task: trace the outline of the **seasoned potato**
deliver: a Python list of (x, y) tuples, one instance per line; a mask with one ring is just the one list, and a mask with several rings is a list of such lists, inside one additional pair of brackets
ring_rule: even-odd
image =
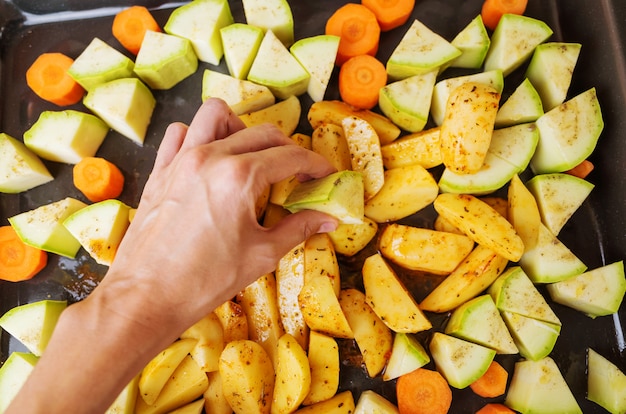
[(318, 332), (312, 331), (309, 336), (308, 353), (309, 364), (311, 371), (311, 386), (308, 394), (303, 401), (303, 405), (309, 405), (332, 398), (336, 393), (339, 385), (340, 363), (338, 346), (336, 340), (330, 336)]
[(519, 261), (524, 251), (524, 246), (522, 240), (508, 220), (483, 201), (471, 195), (457, 194), (440, 194), (434, 202), (434, 209), (455, 226), (462, 230), (466, 235), (477, 243), (488, 247), (509, 260), (515, 262)]
[(305, 254), (304, 241), (296, 246), (283, 257), (279, 261), (275, 273), (277, 292), (278, 308), (284, 331), (293, 336), (302, 347), (306, 349), (308, 342), (309, 329), (302, 314), (298, 300), (298, 296), (305, 282)]
[(378, 223), (364, 216), (363, 223), (359, 224), (339, 224), (337, 228), (334, 231), (327, 233), (332, 240), (336, 253), (337, 253), (347, 256), (353, 256), (366, 247), (376, 234), (378, 230)]
[(518, 175), (514, 175), (510, 182), (508, 190), (508, 218), (523, 242), (525, 251), (530, 251), (536, 246), (538, 241), (541, 222), (541, 215), (535, 198), (532, 194), (520, 179)]
[(295, 412), (295, 414), (353, 414), (355, 410), (355, 402), (351, 391), (344, 391), (337, 394), (331, 398), (308, 406), (300, 409)]
[(339, 171), (347, 170), (352, 168), (349, 148), (341, 125), (330, 123), (319, 125), (313, 132), (311, 142), (311, 149), (315, 152), (323, 156)]
[(495, 119), (499, 105), (500, 95), (496, 89), (483, 83), (467, 82), (453, 90), (448, 98), (444, 117), (441, 127), (440, 136), (442, 156), (444, 165), (453, 172), (461, 174), (470, 174), (478, 172), (482, 166), (491, 142), (491, 135), (494, 129)]
[(222, 327), (224, 344), (233, 340), (248, 339), (248, 328), (247, 317), (241, 305), (233, 301), (227, 301), (216, 308), (214, 312), (220, 321)]
[(307, 116), (312, 128), (315, 129), (323, 124), (331, 123), (341, 125), (343, 118), (354, 116), (362, 119), (372, 125), (383, 145), (391, 142), (397, 138), (401, 132), (400, 128), (384, 116), (369, 110), (356, 109), (341, 101), (321, 101), (315, 103), (311, 106)]
[(341, 308), (331, 280), (327, 277), (314, 277), (306, 282), (299, 295), (299, 302), (306, 322), (310, 329), (340, 338), (353, 338), (354, 336), (347, 320)]
[(374, 254), (365, 260), (362, 271), (366, 297), (366, 301), (378, 316), (389, 328), (395, 332), (414, 333), (430, 329), (432, 325), (420, 309), (410, 293), (398, 278), (394, 271), (380, 254)]
[(508, 200), (500, 197), (494, 196), (485, 196), (479, 198), (491, 207), (496, 211), (502, 216), (508, 219)]
[(397, 264), (408, 269), (422, 271), (434, 274), (444, 275), (448, 274), (457, 267), (460, 262), (473, 250), (474, 242), (468, 237), (463, 235), (404, 225), (394, 223), (387, 226), (383, 231), (379, 240), (379, 248), (383, 256)]
[(199, 364), (200, 368), (206, 372), (218, 371), (218, 365), (219, 357), (224, 347), (223, 329), (220, 320), (214, 312), (212, 312), (206, 316), (182, 333), (180, 337), (196, 339), (197, 342), (190, 352), (195, 361)]
[(440, 128), (437, 127), (407, 135), (381, 147), (381, 152), (385, 168), (389, 169), (417, 164), (427, 169), (432, 168), (439, 165), (443, 162), (441, 150), (440, 135)]
[(422, 310), (433, 312), (445, 312), (450, 311), (484, 291), (506, 268), (508, 260), (486, 247), (477, 245), (474, 249), (457, 268), (444, 279), (419, 305)]
[(279, 339), (278, 344), (275, 378), (275, 383), (271, 413), (274, 414), (289, 414), (296, 410), (300, 405), (310, 390), (311, 382), (311, 371), (306, 353), (293, 336), (286, 334)]
[(144, 368), (140, 376), (138, 385), (140, 397), (149, 405), (154, 403), (172, 374), (197, 343), (197, 339), (183, 339), (175, 342), (169, 346), (150, 361)]
[(225, 397), (223, 392), (221, 375), (220, 375), (219, 370), (206, 374), (209, 382), (209, 386), (203, 395), (206, 413), (217, 414), (232, 414), (233, 411)]
[(365, 199), (366, 201), (373, 197), (382, 187), (384, 180), (384, 170), (380, 148), (380, 143), (378, 135), (372, 126), (367, 122), (359, 118), (353, 117), (347, 117), (342, 121), (342, 125), (350, 153), (352, 165), (352, 170), (357, 171), (362, 173), (365, 192)]
[(247, 127), (267, 123), (271, 123), (278, 127), (285, 135), (290, 136), (294, 133), (300, 121), (301, 109), (301, 105), (299, 99), (294, 96), (290, 97), (273, 105), (257, 111), (245, 114), (239, 116), (243, 122)]
[(358, 290), (352, 288), (342, 290), (339, 297), (340, 304), (353, 332), (355, 340), (361, 352), (369, 376), (373, 378), (377, 376), (385, 366), (392, 349), (393, 341), (393, 337), (391, 331), (379, 318), (366, 301), (365, 294)]
[(208, 380), (206, 374), (197, 364), (190, 355), (187, 355), (176, 368), (169, 378), (156, 400), (151, 404), (147, 404), (143, 398), (137, 398), (135, 409), (135, 414), (162, 414), (170, 412), (191, 402), (202, 396), (208, 387)]
[(241, 306), (247, 316), (249, 334), (248, 335), (249, 339), (260, 343), (268, 353), (273, 362), (275, 357), (276, 344), (284, 332), (278, 308), (276, 284), (274, 273), (269, 273), (264, 275), (248, 286), (237, 295), (237, 301)]
[(219, 368), (224, 396), (235, 413), (240, 414), (258, 413), (267, 414), (271, 413), (271, 404), (275, 381), (274, 367), (269, 355), (261, 345), (251, 340), (238, 340), (227, 344), (220, 358)]
[(386, 170), (384, 174), (384, 183), (379, 192), (365, 203), (365, 215), (379, 223), (399, 220), (419, 211), (433, 202), (440, 191), (437, 183), (429, 172), (418, 164)]
[(339, 266), (332, 241), (327, 233), (314, 234), (304, 242), (304, 279), (305, 283), (311, 279), (318, 276), (323, 276), (327, 277), (331, 280), (336, 296), (339, 295), (341, 284)]

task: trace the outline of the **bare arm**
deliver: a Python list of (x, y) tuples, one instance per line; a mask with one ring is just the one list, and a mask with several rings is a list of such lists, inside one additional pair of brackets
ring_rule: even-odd
[(119, 249), (115, 260), (101, 284), (87, 299), (71, 306), (63, 313), (48, 347), (22, 390), (6, 413), (61, 413), (104, 412), (123, 388), (145, 365), (151, 358), (177, 338), (180, 333), (261, 275), (274, 270), (276, 263), (289, 249), (315, 232), (332, 230), (336, 225), (335, 220), (323, 214), (311, 211), (291, 215), (269, 229), (258, 225), (255, 213), (255, 200), (268, 185), (295, 174), (305, 177), (320, 177), (332, 172), (332, 168), (323, 158), (292, 143), (274, 127), (266, 126), (245, 129), (242, 123), (221, 100), (209, 100), (201, 107), (190, 125), (173, 124), (167, 130), (135, 217)]

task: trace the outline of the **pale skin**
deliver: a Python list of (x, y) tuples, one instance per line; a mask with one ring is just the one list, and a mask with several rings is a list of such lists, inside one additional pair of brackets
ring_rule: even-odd
[(295, 174), (302, 179), (321, 177), (333, 172), (333, 167), (320, 156), (298, 146), (271, 125), (245, 129), (243, 124), (221, 100), (208, 100), (200, 108), (189, 126), (174, 122), (166, 131), (134, 219), (105, 278), (88, 298), (67, 308), (59, 321), (51, 341), (32, 374), (8, 410), (6, 414), (43, 413), (103, 413), (131, 379), (159, 352), (175, 340), (187, 328), (263, 274), (273, 271), (279, 259), (293, 247), (315, 233), (333, 230), (337, 225), (336, 220), (322, 213), (306, 211), (288, 216), (270, 229), (258, 224), (255, 212), (255, 201), (267, 186)]

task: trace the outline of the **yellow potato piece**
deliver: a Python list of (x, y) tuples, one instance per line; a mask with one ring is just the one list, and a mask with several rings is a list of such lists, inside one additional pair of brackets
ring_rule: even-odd
[(184, 339), (187, 338), (196, 339), (197, 342), (190, 352), (195, 361), (199, 364), (200, 368), (206, 372), (218, 371), (218, 365), (219, 357), (225, 345), (222, 325), (219, 319), (215, 313), (212, 312), (206, 316), (182, 333), (180, 337)]
[(378, 230), (378, 224), (367, 217), (363, 217), (363, 223), (355, 224), (340, 223), (334, 231), (327, 233), (332, 240), (336, 253), (346, 256), (354, 256), (369, 244), (376, 234)]
[(349, 323), (354, 335), (355, 340), (361, 352), (369, 376), (373, 378), (377, 376), (384, 368), (388, 360), (393, 344), (393, 337), (390, 329), (385, 325), (371, 308), (366, 300), (365, 294), (356, 289), (350, 288), (341, 291), (339, 298), (340, 305)]
[(222, 389), (226, 399), (235, 413), (240, 414), (250, 413), (269, 414), (270, 412), (275, 380), (274, 367), (269, 355), (261, 345), (251, 340), (231, 341), (227, 344), (220, 358), (219, 370), (222, 381)]
[(421, 310), (440, 313), (450, 311), (484, 291), (505, 270), (508, 260), (486, 247), (477, 245), (471, 253), (460, 263), (458, 267), (428, 294), (420, 304)]
[(310, 390), (311, 384), (311, 372), (306, 352), (291, 335), (285, 334), (279, 339), (278, 344), (277, 359), (275, 377), (275, 383), (271, 413), (274, 414), (289, 414), (296, 410), (300, 405)]
[(472, 239), (464, 235), (421, 228), (393, 223), (384, 228), (379, 240), (379, 249), (384, 257), (405, 268), (412, 270), (422, 271), (434, 274), (445, 275), (453, 271), (458, 265), (472, 250), (474, 246)]
[(309, 336), (308, 355), (309, 364), (311, 372), (311, 386), (308, 394), (303, 401), (303, 405), (309, 405), (330, 399), (336, 394), (339, 385), (340, 363), (338, 346), (336, 340), (330, 336), (318, 332), (312, 331)]
[(209, 382), (209, 386), (203, 395), (204, 403), (206, 412), (213, 414), (232, 414), (233, 411), (224, 395), (222, 384), (221, 374), (220, 374), (219, 370), (206, 374)]
[(389, 169), (418, 164), (427, 169), (440, 165), (443, 161), (442, 156), (440, 138), (440, 127), (436, 127), (427, 130), (407, 135), (381, 147), (381, 152), (385, 168)]
[(434, 202), (434, 209), (452, 224), (462, 230), (466, 235), (477, 243), (487, 247), (511, 261), (518, 262), (524, 252), (524, 243), (509, 221), (483, 201), (471, 195), (463, 194), (440, 194)]
[(333, 243), (329, 235), (325, 233), (320, 234), (315, 234), (310, 237), (304, 243), (304, 279), (305, 283), (317, 276), (323, 276), (327, 277), (331, 280), (336, 297), (339, 295), (341, 285), (339, 264), (336, 255)]
[(357, 109), (341, 101), (333, 100), (331, 101), (321, 101), (312, 104), (307, 115), (309, 122), (314, 130), (320, 126), (320, 125), (330, 123), (341, 125), (343, 119), (347, 117), (355, 116), (364, 120), (373, 126), (380, 140), (381, 144), (386, 144), (396, 140), (402, 131), (386, 117), (375, 112), (368, 110)]
[(483, 164), (491, 142), (491, 137), (494, 127), (495, 119), (499, 105), (500, 95), (496, 89), (486, 84), (474, 82), (467, 82), (453, 90), (448, 98), (444, 117), (441, 127), (440, 136), (442, 156), (444, 165), (453, 172), (461, 174), (470, 174), (478, 172)]
[(222, 327), (224, 344), (233, 340), (244, 339), (248, 339), (248, 328), (247, 317), (240, 304), (230, 300), (217, 307), (214, 312), (220, 321)]
[(355, 402), (351, 391), (344, 391), (337, 394), (333, 397), (327, 400), (316, 403), (300, 409), (295, 412), (297, 414), (353, 414), (355, 411)]
[(389, 328), (395, 332), (414, 333), (430, 329), (432, 325), (420, 309), (410, 293), (398, 278), (392, 268), (388, 265), (380, 254), (374, 254), (366, 259), (362, 269), (366, 300), (374, 312)]
[(311, 149), (315, 152), (323, 156), (334, 166), (337, 171), (347, 170), (352, 168), (349, 148), (341, 125), (330, 123), (325, 123), (316, 128), (313, 132), (311, 140)]
[(307, 281), (303, 287), (299, 295), (299, 302), (306, 322), (310, 329), (327, 334), (334, 337), (352, 339), (354, 335), (342, 310), (337, 297), (331, 280), (327, 277), (319, 276)]
[(508, 191), (508, 210), (507, 215), (511, 223), (522, 240), (526, 251), (530, 251), (536, 246), (538, 241), (541, 222), (541, 217), (537, 203), (533, 195), (526, 187), (517, 174), (511, 179)]

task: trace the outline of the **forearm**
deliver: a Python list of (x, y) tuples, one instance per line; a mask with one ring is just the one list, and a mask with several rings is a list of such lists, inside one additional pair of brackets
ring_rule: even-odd
[(142, 321), (138, 316), (144, 313), (150, 317), (145, 298), (133, 297), (133, 291), (97, 289), (87, 300), (68, 307), (59, 320), (50, 344), (37, 364), (35, 370), (6, 414), (41, 413), (87, 413), (104, 412), (127, 383), (142, 369), (152, 356), (156, 354), (177, 337), (177, 332), (167, 333), (168, 325), (162, 325), (163, 331), (156, 335), (151, 321)]

